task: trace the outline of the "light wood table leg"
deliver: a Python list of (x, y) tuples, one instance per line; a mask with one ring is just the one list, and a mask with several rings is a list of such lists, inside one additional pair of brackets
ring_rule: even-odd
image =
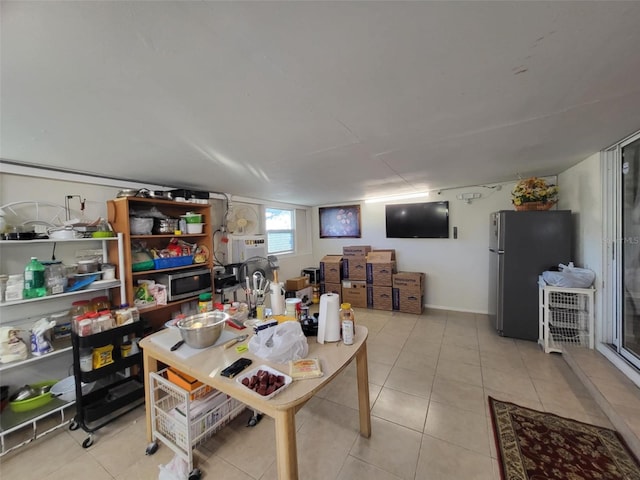
[(154, 399), (151, 398), (150, 383), (150, 372), (157, 372), (158, 363), (156, 359), (145, 353), (143, 348), (144, 383), (145, 391), (145, 411), (147, 432), (147, 442), (153, 442), (151, 410), (151, 406)]
[(278, 411), (275, 416), (276, 449), (278, 480), (298, 480), (297, 448), (296, 441), (295, 418), (295, 409), (292, 408), (284, 411)]
[(367, 347), (365, 342), (358, 351), (356, 355), (357, 378), (358, 390), (360, 429), (361, 436), (368, 438), (371, 436), (370, 400), (369, 397), (368, 372), (367, 355)]

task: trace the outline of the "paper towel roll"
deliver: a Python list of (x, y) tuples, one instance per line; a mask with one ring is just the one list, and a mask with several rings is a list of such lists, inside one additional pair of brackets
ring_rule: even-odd
[(270, 299), (272, 315), (280, 315), (284, 314), (284, 305), (285, 301), (284, 296), (284, 283), (271, 283)]
[(339, 300), (339, 295), (332, 293), (327, 293), (320, 296), (317, 343), (332, 342), (340, 341), (340, 330), (339, 309), (340, 305)]

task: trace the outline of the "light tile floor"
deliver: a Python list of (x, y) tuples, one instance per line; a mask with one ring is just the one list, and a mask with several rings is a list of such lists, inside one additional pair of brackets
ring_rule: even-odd
[[(296, 416), (300, 479), (308, 480), (487, 479), (500, 479), (487, 400), (487, 396), (609, 427), (610, 422), (560, 354), (543, 354), (536, 343), (498, 337), (485, 315), (431, 310), (420, 316), (372, 310), (356, 310), (356, 321), (368, 327), (370, 398), (372, 409), (372, 436), (368, 440), (359, 436), (354, 363), (306, 405)], [(86, 450), (80, 447), (86, 433), (64, 429), (0, 459), (0, 477), (5, 478), (44, 478), (58, 480), (88, 477), (93, 479), (146, 480), (158, 478), (160, 464), (167, 464), (173, 457), (172, 451), (164, 445), (152, 456), (145, 456), (146, 438), (143, 406), (96, 432), (95, 444)], [(233, 480), (276, 480), (274, 423), (267, 416), (254, 428), (245, 427), (250, 413), (246, 412), (196, 450), (197, 465), (203, 472), (203, 478)]]

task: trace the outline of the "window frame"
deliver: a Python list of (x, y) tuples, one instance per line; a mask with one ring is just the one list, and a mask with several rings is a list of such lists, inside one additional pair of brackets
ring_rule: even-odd
[[(291, 208), (287, 208), (271, 206), (264, 206), (265, 234), (267, 242), (267, 255), (288, 255), (295, 254), (297, 249), (296, 232), (296, 209), (292, 207)], [(291, 228), (289, 229), (269, 229), (267, 216), (270, 210), (273, 210), (283, 212), (288, 212), (290, 216)], [(270, 248), (269, 235), (272, 233), (282, 233), (280, 234), (286, 233), (290, 234), (292, 248), (290, 250), (276, 251), (271, 251)]]

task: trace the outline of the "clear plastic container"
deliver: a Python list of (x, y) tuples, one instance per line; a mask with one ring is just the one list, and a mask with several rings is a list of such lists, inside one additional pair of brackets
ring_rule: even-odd
[(48, 262), (45, 265), (45, 282), (47, 290), (47, 295), (53, 295), (63, 293), (68, 284), (64, 265), (60, 262)]
[(93, 352), (92, 348), (83, 348), (79, 350), (79, 364), (81, 372), (89, 372), (93, 370)]
[(341, 303), (341, 307), (339, 311), (339, 317), (341, 324), (341, 332), (344, 344), (349, 345), (353, 344), (354, 335), (355, 331), (355, 315), (350, 303)]
[(116, 326), (124, 325), (133, 322), (133, 316), (128, 304), (124, 303), (117, 309), (115, 311), (115, 320)]

